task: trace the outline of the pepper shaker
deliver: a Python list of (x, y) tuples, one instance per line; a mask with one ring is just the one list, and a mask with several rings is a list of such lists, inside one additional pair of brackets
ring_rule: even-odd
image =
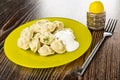
[(89, 12), (87, 12), (87, 25), (89, 29), (96, 30), (100, 30), (104, 29), (106, 18), (106, 12), (104, 11), (104, 7), (102, 3), (103, 2), (97, 1), (95, 1), (91, 3), (89, 7)]

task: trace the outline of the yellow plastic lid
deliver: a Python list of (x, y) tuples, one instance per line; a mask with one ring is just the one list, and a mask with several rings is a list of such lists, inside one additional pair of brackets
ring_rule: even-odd
[(91, 3), (89, 7), (89, 12), (94, 13), (100, 13), (104, 12), (104, 6), (101, 1), (95, 1)]

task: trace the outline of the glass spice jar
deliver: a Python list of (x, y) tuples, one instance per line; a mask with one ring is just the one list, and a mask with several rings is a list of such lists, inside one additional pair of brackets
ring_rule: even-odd
[(104, 29), (106, 18), (106, 13), (105, 12), (99, 13), (95, 13), (87, 12), (87, 25), (89, 29), (96, 30), (100, 30)]

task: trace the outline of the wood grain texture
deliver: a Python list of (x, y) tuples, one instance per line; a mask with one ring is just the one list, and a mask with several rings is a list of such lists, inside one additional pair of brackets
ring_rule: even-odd
[[(0, 80), (69, 80), (64, 77), (68, 74), (72, 73), (72, 72), (80, 70), (81, 66), (86, 59), (89, 55), (92, 50), (98, 41), (101, 39), (103, 31), (93, 31), (91, 30), (93, 40), (91, 45), (90, 47), (85, 54), (76, 60), (68, 64), (57, 67), (45, 69), (36, 69), (26, 68), (15, 64), (9, 60), (8, 59), (5, 55), (3, 46), (5, 38), (7, 37), (10, 32), (20, 25), (25, 23), (31, 20), (44, 17), (58, 16), (70, 18), (75, 19), (79, 21), (83, 21), (84, 24), (86, 22), (84, 21), (85, 15), (81, 15), (84, 14), (82, 11), (87, 11), (85, 10), (88, 6), (84, 6), (83, 3), (87, 0), (69, 0), (71, 1), (65, 0), (56, 0), (55, 4), (54, 3), (55, 0), (0, 0)], [(118, 22), (118, 23), (113, 36), (109, 38), (108, 37), (97, 53), (89, 66), (86, 71), (82, 78), (82, 80), (120, 80), (120, 32), (120, 22)], [(120, 0), (111, 0), (110, 5), (107, 5), (108, 0), (105, 2), (104, 3), (106, 4), (106, 8), (109, 13), (107, 13), (107, 18), (114, 17), (118, 19), (120, 19), (120, 11), (119, 6)], [(81, 9), (81, 11), (74, 9), (74, 6), (78, 9)], [(73, 4), (77, 3), (77, 4), (73, 6), (71, 8), (72, 2)], [(73, 76), (73, 80), (78, 80), (74, 78)], [(87, 4), (91, 1), (87, 2), (86, 3)], [(110, 11), (110, 7), (112, 11), (110, 12)], [(75, 13), (70, 13), (70, 12), (74, 12)], [(85, 9), (83, 9), (83, 7), (85, 7)], [(55, 10), (60, 9), (57, 11)], [(79, 3), (80, 5), (80, 6), (78, 5)], [(69, 1), (69, 5), (68, 3)], [(114, 10), (114, 14), (113, 12)]]

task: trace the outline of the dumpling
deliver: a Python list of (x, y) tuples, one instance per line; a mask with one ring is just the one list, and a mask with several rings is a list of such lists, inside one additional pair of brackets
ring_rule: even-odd
[(34, 23), (31, 27), (30, 25), (30, 30), (32, 30), (36, 33), (39, 32), (40, 34), (41, 30), (41, 25), (35, 23), (35, 25)]
[(65, 46), (62, 42), (61, 40), (55, 40), (51, 43), (51, 47), (55, 52), (60, 53), (64, 53), (66, 51), (66, 47)]
[(41, 56), (45, 56), (50, 55), (56, 53), (50, 48), (51, 47), (47, 45), (43, 45), (38, 51), (38, 52)]
[(51, 22), (47, 23), (46, 22), (46, 26), (48, 26), (49, 32), (54, 32), (57, 26), (55, 25)]
[(60, 30), (64, 28), (64, 23), (59, 21), (55, 21), (54, 20), (53, 25), (56, 26), (57, 30)]
[(18, 47), (23, 48), (21, 49), (27, 50), (29, 47), (29, 43), (33, 35), (33, 31), (31, 30), (27, 27), (28, 28), (23, 29), (20, 35), (20, 37), (17, 42)]
[(40, 20), (38, 21), (30, 27), (30, 29), (37, 33), (37, 32), (41, 33), (48, 32), (54, 32), (58, 24), (53, 24), (55, 23), (48, 21), (50, 20)]
[(41, 33), (48, 32), (50, 32), (49, 26), (52, 26), (52, 23), (51, 22), (47, 22), (47, 23), (42, 24), (41, 29)]
[(30, 41), (26, 40), (26, 38), (22, 37), (24, 38), (20, 37), (17, 42), (18, 47), (19, 47), (25, 50), (29, 49), (29, 42)]
[(45, 19), (41, 20), (40, 20), (33, 24), (30, 28), (32, 30), (37, 33), (37, 32), (41, 33), (43, 30), (40, 29), (44, 26), (44, 24), (51, 21), (47, 20), (43, 20)]
[(41, 27), (41, 33), (47, 32), (51, 32), (55, 31), (56, 27), (52, 22), (48, 22), (44, 23)]
[(28, 28), (26, 28), (21, 31), (20, 37), (25, 38), (27, 38), (25, 39), (29, 41), (32, 37), (33, 35), (33, 30), (31, 30), (31, 29), (27, 27)]
[(54, 25), (51, 21), (50, 23), (46, 23), (46, 26), (48, 26), (49, 32), (54, 32), (57, 27), (58, 26)]
[(46, 33), (42, 33), (40, 36), (40, 42), (44, 44), (50, 45), (55, 38), (56, 37), (52, 34), (48, 32), (44, 32)]
[(35, 38), (32, 38), (31, 42), (29, 44), (31, 51), (35, 52), (39, 49), (41, 44), (40, 45), (39, 37), (39, 33), (38, 33), (33, 37)]

